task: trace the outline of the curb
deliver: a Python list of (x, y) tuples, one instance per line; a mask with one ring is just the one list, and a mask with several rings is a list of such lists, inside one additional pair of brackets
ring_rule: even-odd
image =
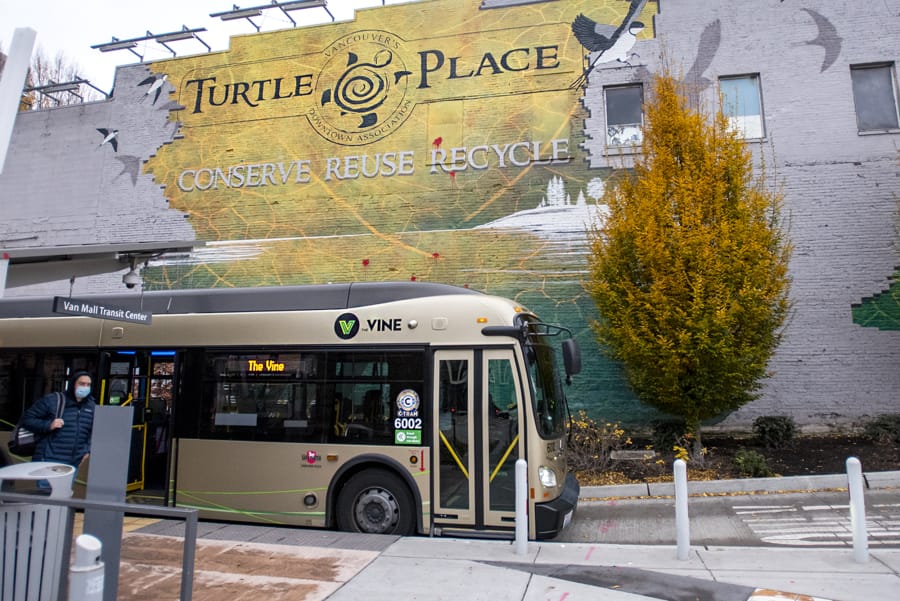
[[(688, 494), (711, 494), (815, 491), (848, 487), (847, 474), (823, 475), (718, 480), (710, 481), (688, 481)], [(658, 483), (642, 483), (602, 486), (582, 486), (579, 496), (580, 500), (603, 498), (646, 497), (660, 497), (675, 496), (674, 482), (660, 482)], [(863, 474), (866, 489), (879, 489), (900, 487), (900, 470), (887, 472), (867, 472)]]

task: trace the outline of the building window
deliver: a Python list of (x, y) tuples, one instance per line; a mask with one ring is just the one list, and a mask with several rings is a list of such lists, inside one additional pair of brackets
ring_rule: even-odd
[(604, 89), (606, 106), (607, 132), (607, 145), (612, 146), (640, 145), (642, 141), (642, 114), (643, 92), (642, 85), (632, 85), (628, 86), (612, 87)]
[(851, 66), (851, 79), (858, 126), (859, 131), (870, 131), (898, 129), (897, 95), (893, 64), (882, 64), (878, 65), (869, 65)]
[(756, 139), (763, 138), (765, 132), (763, 122), (762, 105), (759, 79), (758, 75), (745, 75), (747, 76), (726, 77), (720, 78), (719, 83), (722, 100), (722, 111), (729, 121), (732, 128), (744, 139)]

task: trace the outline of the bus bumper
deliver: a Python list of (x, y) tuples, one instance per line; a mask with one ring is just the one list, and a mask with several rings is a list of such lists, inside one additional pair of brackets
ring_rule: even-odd
[(536, 540), (549, 539), (558, 535), (573, 518), (580, 491), (580, 487), (574, 475), (570, 473), (566, 477), (562, 492), (559, 497), (546, 503), (539, 503), (535, 505), (535, 526)]

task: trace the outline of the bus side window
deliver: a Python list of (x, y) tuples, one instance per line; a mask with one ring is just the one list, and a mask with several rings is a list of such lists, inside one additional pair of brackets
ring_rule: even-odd
[(333, 424), (333, 437), (344, 438), (347, 434), (347, 429), (352, 407), (351, 402), (337, 393), (334, 397), (333, 406), (334, 423)]

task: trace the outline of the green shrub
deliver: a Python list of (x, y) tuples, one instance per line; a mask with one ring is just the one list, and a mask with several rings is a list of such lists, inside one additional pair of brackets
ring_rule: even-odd
[(900, 415), (896, 414), (884, 414), (877, 417), (865, 425), (863, 432), (864, 437), (874, 442), (883, 444), (896, 443), (900, 444)]
[(755, 419), (753, 423), (753, 430), (756, 441), (767, 448), (780, 448), (784, 446), (792, 440), (796, 432), (796, 426), (793, 418), (786, 416), (762, 416)]
[(766, 458), (761, 454), (753, 450), (741, 449), (735, 455), (733, 462), (741, 474), (746, 477), (769, 477), (774, 475), (770, 468), (768, 467)]

